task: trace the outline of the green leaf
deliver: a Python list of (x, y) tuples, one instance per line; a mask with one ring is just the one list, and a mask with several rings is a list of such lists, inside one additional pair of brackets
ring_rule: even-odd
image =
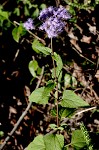
[(24, 12), (25, 16), (29, 16), (30, 15), (28, 7), (25, 5), (24, 10)]
[(40, 6), (40, 7), (42, 10), (46, 8), (46, 4), (42, 3)]
[(55, 61), (56, 61), (57, 69), (56, 67), (57, 72), (56, 70), (57, 74), (57, 78), (58, 77), (62, 69), (63, 65), (62, 60), (60, 56), (61, 55), (58, 55), (55, 51), (53, 56), (52, 56)]
[(57, 125), (55, 124), (50, 124), (49, 126), (50, 128), (55, 130), (56, 128), (57, 130)]
[(71, 78), (72, 84), (72, 88), (76, 88), (77, 86), (77, 81), (75, 77), (73, 75)]
[(53, 90), (55, 86), (54, 83), (53, 84), (49, 84), (45, 87), (42, 87), (37, 89), (32, 92), (29, 98), (30, 101), (33, 102), (40, 104), (47, 104), (50, 96), (50, 92)]
[(50, 48), (46, 47), (36, 39), (35, 39), (32, 44), (32, 48), (35, 52), (40, 53), (42, 53), (46, 55), (50, 55), (50, 54), (52, 51)]
[[(43, 87), (39, 88), (33, 91), (29, 97), (29, 99), (32, 103), (33, 102), (40, 104), (47, 104), (49, 99), (49, 95), (45, 95), (45, 97), (43, 96), (44, 88), (46, 87)], [(42, 97), (43, 97), (43, 98), (42, 99)]]
[(55, 83), (51, 82), (49, 82), (49, 85), (48, 83), (44, 89), (42, 97), (45, 97), (45, 95), (49, 95), (50, 93), (54, 88), (55, 87)]
[(37, 8), (36, 8), (32, 15), (33, 19), (34, 18), (38, 17), (39, 13), (39, 9)]
[(13, 29), (12, 33), (13, 39), (17, 42), (19, 42), (20, 34), (18, 31), (18, 28), (17, 27)]
[(65, 108), (62, 113), (61, 115), (61, 119), (68, 117), (70, 118), (74, 113), (75, 109), (73, 108)]
[(38, 135), (38, 136), (34, 138), (34, 140), (30, 143), (26, 149), (27, 150), (46, 150), (44, 142), (43, 135)]
[(80, 148), (78, 149), (82, 148), (86, 146), (86, 142), (83, 135), (81, 130), (77, 130), (73, 131), (72, 135), (71, 144), (74, 146), (72, 147), (78, 148)]
[(55, 134), (51, 134), (49, 135), (45, 135), (44, 137), (44, 141), (46, 149), (47, 150), (62, 150), (62, 149), (64, 145), (64, 136), (62, 135)]
[(2, 131), (0, 131), (0, 138), (4, 136), (4, 132)]
[(14, 12), (12, 12), (18, 16), (20, 16), (20, 9), (19, 8), (15, 8)]
[(9, 17), (9, 13), (6, 11), (4, 11), (0, 10), (0, 16), (4, 18), (4, 19), (8, 19)]
[(19, 42), (19, 40), (21, 36), (23, 33), (23, 27), (21, 26), (17, 27), (15, 27), (12, 31), (12, 35), (14, 40), (17, 42)]
[(90, 105), (86, 102), (72, 91), (73, 90), (65, 90), (63, 93), (62, 101), (61, 102), (61, 106), (63, 107), (72, 108), (76, 108), (81, 107), (88, 106)]
[(33, 60), (29, 62), (29, 70), (33, 77), (37, 77), (36, 76), (35, 70), (36, 71), (38, 67), (38, 62), (35, 60)]

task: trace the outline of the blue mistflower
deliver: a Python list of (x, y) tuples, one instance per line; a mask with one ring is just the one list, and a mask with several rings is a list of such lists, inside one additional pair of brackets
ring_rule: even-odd
[(56, 10), (58, 11), (54, 11), (54, 16), (55, 16), (60, 19), (67, 20), (71, 18), (71, 16), (64, 7), (60, 7)]
[(66, 24), (66, 23), (62, 21), (57, 18), (53, 17), (51, 17), (45, 21), (40, 27), (41, 30), (45, 30), (48, 35), (49, 38), (57, 37), (63, 30)]
[(30, 17), (25, 23), (23, 23), (24, 28), (27, 30), (31, 30), (35, 29), (35, 27), (33, 23), (33, 21)]
[(40, 20), (42, 21), (46, 21), (47, 18), (51, 17), (54, 13), (55, 8), (53, 6), (49, 6), (51, 7), (46, 8), (40, 12), (39, 19)]
[(56, 7), (53, 7), (51, 6), (45, 9), (40, 12), (39, 20), (43, 21), (43, 23), (40, 27), (39, 29), (41, 30), (45, 30), (49, 38), (57, 37), (63, 30), (66, 24), (66, 22), (64, 22), (72, 17), (70, 15), (64, 7), (58, 7), (60, 8)]

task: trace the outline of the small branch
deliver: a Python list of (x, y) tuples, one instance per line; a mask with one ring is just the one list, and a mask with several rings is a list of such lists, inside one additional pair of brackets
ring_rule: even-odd
[[(0, 146), (0, 150), (2, 150), (10, 138), (14, 133), (23, 119), (27, 113), (30, 108), (32, 104), (32, 102), (29, 102), (29, 103), (27, 107), (20, 117), (12, 130), (6, 138), (2, 145)], [(43, 75), (44, 71), (44, 67), (42, 67), (42, 70), (41, 75), (37, 83), (37, 85), (35, 89), (37, 89), (40, 85)]]
[(96, 106), (89, 108), (76, 113), (74, 116), (79, 115), (85, 112), (90, 111), (97, 108)]
[(81, 57), (85, 59), (89, 62), (93, 64), (95, 64), (95, 62), (94, 62), (88, 58), (84, 56), (74, 47), (73, 46), (73, 50), (75, 50), (79, 55)]
[[(44, 44), (45, 45), (46, 45), (45, 41), (33, 33), (29, 30), (27, 30), (28, 32), (29, 33), (34, 37)], [(14, 21), (15, 24), (19, 26), (20, 24), (18, 22)]]

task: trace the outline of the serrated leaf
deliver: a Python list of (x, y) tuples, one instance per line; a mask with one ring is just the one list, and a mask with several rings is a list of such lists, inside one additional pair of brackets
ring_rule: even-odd
[(30, 101), (33, 102), (40, 104), (47, 104), (50, 96), (50, 92), (52, 91), (55, 86), (54, 83), (52, 84), (50, 84), (45, 87), (42, 87), (34, 90), (31, 94), (29, 98)]
[(52, 51), (50, 48), (46, 47), (36, 39), (35, 39), (32, 44), (32, 48), (35, 52), (40, 53), (42, 53), (46, 55), (50, 55), (50, 54)]
[(50, 82), (52, 83), (47, 84), (45, 88), (44, 89), (42, 97), (45, 97), (45, 95), (49, 95), (52, 90), (54, 89), (55, 85), (55, 83)]
[(71, 90), (65, 90), (63, 93), (62, 102), (61, 100), (61, 105), (62, 107), (71, 108), (75, 108), (89, 106), (89, 104), (82, 99), (82, 98), (77, 95)]
[[(47, 104), (48, 103), (49, 95), (45, 95), (45, 97), (43, 96), (44, 88), (46, 87), (43, 87), (39, 88), (33, 91), (29, 97), (29, 99), (32, 103), (33, 102), (40, 104)], [(43, 97), (43, 98), (42, 99), (42, 97)]]
[(38, 136), (34, 138), (33, 142), (30, 143), (26, 149), (27, 150), (46, 150), (44, 142), (43, 135), (38, 135)]
[(74, 147), (78, 148), (82, 148), (86, 146), (86, 142), (83, 135), (81, 130), (75, 130), (74, 132), (73, 130), (72, 136), (71, 143), (73, 146)]
[(29, 62), (29, 70), (33, 77), (37, 77), (36, 76), (35, 70), (36, 71), (38, 67), (38, 64), (36, 60), (33, 60)]
[(47, 150), (62, 150), (62, 149), (64, 145), (64, 136), (62, 135), (55, 134), (51, 134), (49, 135), (45, 135), (44, 137), (44, 141), (46, 149)]

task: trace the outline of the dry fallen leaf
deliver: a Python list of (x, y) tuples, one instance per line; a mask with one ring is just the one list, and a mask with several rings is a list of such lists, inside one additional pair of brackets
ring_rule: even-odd
[(99, 71), (98, 69), (95, 75), (96, 78), (99, 79)]
[(11, 106), (9, 108), (9, 119), (10, 119), (12, 114), (17, 114), (17, 113), (16, 109)]
[(25, 86), (24, 89), (24, 96), (29, 97), (30, 95), (30, 90), (28, 86)]
[(87, 84), (87, 82), (85, 78), (83, 71), (82, 73), (82, 68), (80, 67), (75, 63), (74, 62), (74, 67), (73, 76), (78, 79), (78, 81), (82, 83), (85, 88)]
[(91, 36), (89, 37), (88, 37), (84, 35), (83, 36), (81, 40), (81, 42), (82, 42), (90, 44), (91, 40)]
[(74, 35), (73, 31), (71, 29), (68, 33), (68, 36), (72, 39), (78, 40), (78, 37)]
[(82, 53), (82, 51), (78, 44), (77, 43), (75, 39), (71, 39), (70, 41), (73, 46), (81, 53)]
[(96, 26), (91, 26), (88, 22), (87, 24), (89, 27), (89, 31), (95, 35), (96, 35)]

